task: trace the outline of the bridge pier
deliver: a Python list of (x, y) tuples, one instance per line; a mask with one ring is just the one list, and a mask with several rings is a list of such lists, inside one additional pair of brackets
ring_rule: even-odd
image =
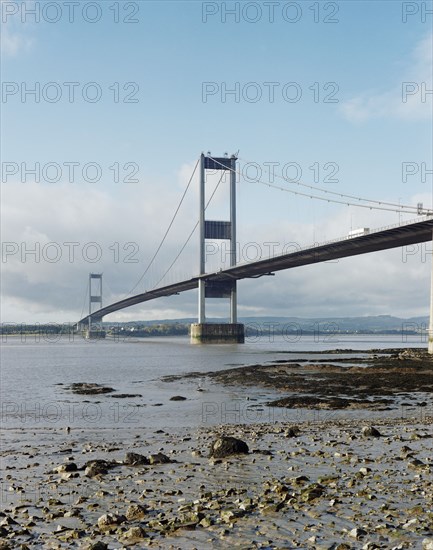
[(210, 344), (233, 343), (244, 343), (244, 325), (237, 323), (197, 323), (191, 325), (190, 333), (191, 343), (198, 344), (208, 343)]
[(93, 327), (94, 328), (88, 329), (88, 328), (83, 331), (83, 337), (86, 339), (94, 340), (101, 339), (105, 339), (106, 335), (106, 331), (102, 329), (100, 330)]
[[(222, 281), (206, 281), (205, 262), (206, 264), (205, 247), (205, 239), (222, 240), (228, 240), (230, 244), (230, 266), (235, 267), (236, 261), (236, 156), (215, 158), (202, 154), (200, 161), (200, 187), (199, 191), (200, 213), (199, 221), (200, 237), (200, 275), (198, 295), (198, 323), (192, 324), (190, 332), (191, 343), (244, 343), (244, 325), (237, 323), (237, 280), (228, 278)], [(211, 221), (205, 220), (206, 203), (205, 198), (205, 174), (207, 169), (219, 171), (230, 171), (230, 221)], [(230, 323), (206, 323), (205, 304), (207, 298), (230, 298)]]

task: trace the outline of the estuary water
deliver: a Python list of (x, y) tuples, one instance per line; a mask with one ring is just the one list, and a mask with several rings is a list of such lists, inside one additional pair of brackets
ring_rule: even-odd
[[(3, 428), (51, 427), (56, 428), (112, 428), (142, 427), (153, 429), (172, 427), (198, 427), (208, 424), (292, 420), (308, 412), (269, 408), (263, 405), (268, 400), (276, 397), (275, 392), (234, 387), (222, 387), (203, 377), (167, 382), (160, 379), (165, 376), (194, 372), (215, 371), (244, 365), (265, 364), (273, 361), (318, 358), (317, 352), (335, 349), (358, 349), (409, 347), (426, 347), (425, 339), (420, 336), (407, 336), (335, 335), (331, 337), (304, 336), (300, 338), (267, 335), (259, 338), (252, 338), (242, 345), (191, 345), (187, 337), (128, 339), (85, 340), (78, 336), (49, 339), (32, 336), (7, 336), (1, 344), (1, 423)], [(98, 395), (75, 395), (69, 389), (69, 385), (76, 382), (84, 382), (101, 384), (115, 388), (113, 393)], [(171, 396), (180, 396), (187, 398), (182, 401), (170, 401)]]

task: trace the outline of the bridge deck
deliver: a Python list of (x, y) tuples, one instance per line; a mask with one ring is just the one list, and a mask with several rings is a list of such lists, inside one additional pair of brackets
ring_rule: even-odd
[[(206, 280), (218, 281), (237, 280), (258, 277), (273, 272), (362, 254), (420, 243), (432, 240), (433, 224), (433, 219), (429, 218), (425, 220), (401, 225), (387, 229), (376, 231), (369, 234), (357, 237), (349, 237), (316, 246), (298, 250), (293, 252), (246, 264), (240, 265), (202, 276)], [(140, 303), (194, 289), (198, 287), (200, 276), (188, 280), (158, 288), (144, 293), (133, 296), (112, 304), (92, 313), (92, 319), (97, 320), (108, 314)], [(79, 323), (87, 323), (89, 316), (85, 316)]]

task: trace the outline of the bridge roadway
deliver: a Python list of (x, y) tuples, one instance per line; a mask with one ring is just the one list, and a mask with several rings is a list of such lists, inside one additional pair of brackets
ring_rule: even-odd
[[(374, 231), (358, 237), (347, 237), (315, 246), (297, 250), (293, 252), (254, 262), (242, 264), (219, 271), (192, 278), (188, 280), (162, 287), (133, 296), (114, 303), (92, 313), (92, 321), (97, 322), (110, 313), (141, 303), (162, 297), (166, 297), (197, 288), (200, 278), (210, 281), (222, 281), (239, 280), (247, 278), (256, 278), (278, 271), (378, 251), (416, 244), (432, 240), (433, 230), (433, 218), (430, 216), (422, 221), (411, 222), (386, 229)], [(89, 320), (89, 315), (80, 320), (78, 324), (87, 324)]]

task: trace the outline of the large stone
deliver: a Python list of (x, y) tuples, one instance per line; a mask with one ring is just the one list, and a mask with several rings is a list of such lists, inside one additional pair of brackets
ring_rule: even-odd
[(124, 464), (133, 466), (140, 465), (148, 465), (149, 463), (149, 459), (143, 455), (137, 453), (129, 452), (127, 452), (125, 458), (123, 462)]
[(365, 437), (381, 437), (381, 434), (375, 427), (371, 426), (364, 426), (362, 429), (362, 435)]
[(114, 467), (113, 463), (103, 460), (93, 460), (86, 463), (85, 468), (84, 475), (88, 477), (94, 477), (100, 475), (107, 474), (108, 470)]
[(172, 462), (170, 458), (164, 454), (162, 453), (158, 453), (154, 454), (149, 455), (149, 462), (151, 465), (168, 463)]
[(146, 509), (144, 506), (137, 504), (130, 504), (128, 508), (126, 514), (126, 518), (129, 520), (135, 520), (140, 519), (144, 517), (146, 513)]
[(209, 457), (218, 458), (222, 458), (233, 455), (238, 454), (248, 454), (249, 450), (248, 445), (243, 441), (234, 437), (227, 436), (223, 436), (216, 439), (211, 445)]
[(132, 527), (123, 534), (123, 538), (126, 539), (130, 542), (136, 541), (146, 537), (146, 533), (143, 528), (139, 526), (134, 526), (136, 527)]
[(367, 535), (367, 531), (361, 528), (354, 528), (349, 532), (349, 536), (358, 540), (363, 537)]
[(302, 501), (306, 502), (310, 502), (320, 497), (324, 494), (325, 490), (323, 486), (319, 484), (313, 483), (302, 490), (301, 495), (301, 497)]
[(102, 515), (98, 519), (98, 527), (101, 529), (106, 529), (116, 525), (118, 525), (122, 523), (126, 520), (125, 516), (114, 514), (108, 514), (110, 513)]
[(67, 463), (65, 463), (58, 466), (53, 470), (58, 473), (71, 472), (77, 471), (77, 466), (75, 463), (71, 462)]
[(69, 388), (73, 393), (83, 395), (96, 395), (114, 392), (114, 388), (109, 387), (94, 383), (72, 383)]

